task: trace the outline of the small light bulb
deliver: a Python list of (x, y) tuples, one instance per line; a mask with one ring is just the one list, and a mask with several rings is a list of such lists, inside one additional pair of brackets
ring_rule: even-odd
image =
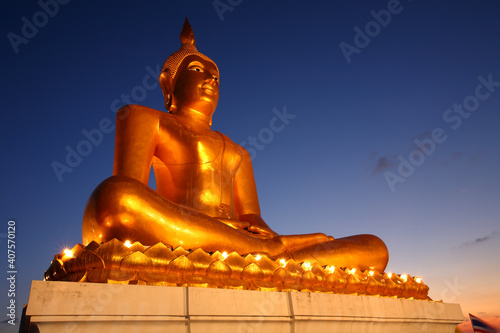
[(73, 254), (71, 250), (69, 249), (64, 249), (63, 253), (65, 254), (63, 255), (70, 258), (73, 257)]
[(130, 248), (132, 245), (133, 244), (129, 241), (131, 240), (126, 240), (124, 244), (127, 248)]
[(254, 258), (258, 261), (262, 258), (260, 254), (259, 254)]
[(223, 252), (222, 255), (224, 261), (228, 256), (227, 252)]
[(280, 259), (280, 264), (282, 267), (286, 267), (287, 264), (285, 259)]

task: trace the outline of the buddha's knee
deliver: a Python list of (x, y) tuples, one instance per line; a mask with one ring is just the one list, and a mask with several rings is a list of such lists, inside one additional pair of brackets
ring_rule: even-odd
[(389, 253), (387, 247), (383, 241), (377, 236), (371, 235), (365, 234), (367, 235), (361, 235), (364, 239), (364, 240), (372, 255), (373, 264), (376, 266), (379, 271), (384, 271), (387, 265), (389, 258)]
[(379, 237), (369, 234), (362, 234), (336, 239), (332, 244), (337, 244), (333, 247), (340, 249), (344, 248), (346, 252), (340, 251), (348, 261), (342, 264), (350, 264), (355, 263), (361, 269), (365, 269), (370, 268), (375, 269), (381, 272), (384, 271), (388, 263), (389, 255), (386, 245)]
[(141, 183), (129, 177), (117, 176), (112, 176), (98, 185), (90, 197), (84, 211), (82, 232), (83, 236), (83, 242), (88, 243), (93, 240), (99, 242), (103, 242), (108, 241), (113, 238), (121, 238), (126, 236), (121, 235), (127, 228), (127, 223), (132, 218), (130, 215), (130, 206), (127, 202), (127, 197), (133, 196), (134, 192)]

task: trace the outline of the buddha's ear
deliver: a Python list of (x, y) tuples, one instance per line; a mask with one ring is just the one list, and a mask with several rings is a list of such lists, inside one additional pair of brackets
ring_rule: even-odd
[(172, 102), (173, 86), (173, 82), (172, 78), (168, 69), (167, 69), (161, 73), (159, 79), (160, 86), (161, 86), (165, 101), (165, 106), (167, 110), (171, 110), (170, 109)]

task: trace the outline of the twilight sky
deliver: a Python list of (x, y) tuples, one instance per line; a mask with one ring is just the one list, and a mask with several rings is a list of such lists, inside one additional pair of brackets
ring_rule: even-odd
[[(1, 3), (2, 92), (1, 133), (2, 164), (0, 247), (7, 253), (7, 221), (16, 220), (16, 305), (27, 303), (31, 280), (41, 280), (54, 254), (81, 241), (81, 218), (86, 201), (95, 187), (112, 173), (116, 108), (133, 102), (164, 111), (163, 98), (157, 80), (162, 62), (181, 45), (178, 38), (185, 16), (191, 21), (199, 50), (214, 60), (221, 73), (220, 98), (212, 128), (222, 132), (251, 151), (263, 218), (280, 234), (322, 232), (338, 237), (362, 233), (373, 233), (385, 240), (391, 254), (387, 271), (421, 276), (429, 286), (432, 299), (461, 304), (463, 310), (500, 323), (500, 135), (500, 4), (496, 1), (341, 1), (231, 1), (179, 1), (117, 2), (45, 0), (37, 2), (7, 0)], [(0, 294), (1, 306), (8, 305), (7, 284), (3, 278)], [(1, 269), (8, 271), (6, 254)], [(86, 138), (94, 132), (93, 142)]]

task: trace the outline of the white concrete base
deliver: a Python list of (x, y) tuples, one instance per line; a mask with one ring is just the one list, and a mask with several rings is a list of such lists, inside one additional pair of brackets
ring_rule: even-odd
[(189, 333), (206, 332), (270, 332), (274, 333), (301, 332), (454, 332), (456, 325), (463, 321), (460, 305), (439, 303), (427, 301), (333, 294), (298, 292), (271, 292), (187, 287), (98, 284), (88, 283), (33, 281), (26, 315), (30, 321), (30, 332), (121, 332), (185, 332)]

